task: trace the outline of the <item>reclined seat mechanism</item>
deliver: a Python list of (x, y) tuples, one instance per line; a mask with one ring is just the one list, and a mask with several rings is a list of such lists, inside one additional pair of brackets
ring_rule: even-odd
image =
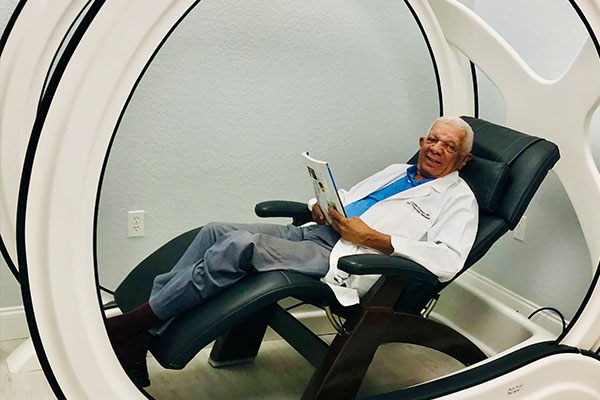
[[(426, 306), (450, 282), (442, 283), (424, 267), (403, 257), (374, 254), (341, 257), (338, 267), (351, 274), (382, 274), (380, 278), (356, 306), (344, 307), (339, 304), (329, 287), (318, 280), (295, 272), (281, 271), (253, 273), (207, 302), (177, 318), (150, 348), (154, 357), (164, 368), (181, 369), (203, 348), (216, 339), (209, 358), (212, 365), (221, 366), (253, 359), (257, 354), (267, 326), (271, 327), (311, 363), (316, 369), (303, 395), (302, 399), (354, 399), (379, 344), (397, 342), (415, 344), (432, 348), (447, 354), (466, 365), (474, 364), (486, 358), (485, 354), (468, 339), (451, 328), (421, 315)], [(474, 129), (473, 159), (459, 172), (475, 193), (480, 209), (478, 232), (475, 243), (460, 274), (481, 258), (504, 233), (515, 228), (541, 182), (560, 157), (558, 149), (553, 143), (475, 118), (463, 117)], [(171, 269), (201, 227), (173, 239), (145, 259), (132, 271), (116, 290), (115, 301), (125, 313), (148, 300), (154, 277)], [(328, 310), (346, 320), (330, 346), (276, 303), (287, 296)], [(282, 201), (269, 201), (256, 205), (255, 212), (262, 217), (291, 217), (297, 226), (311, 221), (311, 215), (305, 203)], [(416, 154), (409, 162), (416, 163)]]

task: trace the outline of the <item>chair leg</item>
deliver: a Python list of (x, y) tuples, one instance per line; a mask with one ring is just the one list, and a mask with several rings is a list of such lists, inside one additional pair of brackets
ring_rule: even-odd
[(407, 343), (419, 345), (434, 349), (450, 356), (467, 366), (477, 363), (487, 358), (487, 357), (476, 345), (463, 335), (451, 328), (443, 324), (431, 319), (427, 319), (417, 315), (401, 313), (394, 313), (389, 325), (386, 330), (385, 335), (381, 337), (382, 343)]
[(385, 332), (385, 328), (392, 314), (384, 312), (362, 312), (355, 324), (350, 324), (354, 329), (336, 337), (332, 343), (326, 356), (322, 363), (316, 370), (302, 396), (302, 400), (327, 399), (354, 399), (358, 391), (370, 364), (380, 343), (380, 333)]
[(349, 399), (355, 398), (369, 366), (379, 345), (383, 343), (392, 343), (396, 342), (417, 344), (435, 349), (451, 356), (466, 365), (470, 365), (486, 358), (485, 354), (466, 338), (452, 329), (435, 321), (425, 319), (416, 315), (395, 312), (389, 308), (377, 307), (370, 307), (359, 315), (355, 323), (345, 324), (354, 328), (341, 335), (336, 336), (320, 366), (315, 371), (303, 395), (302, 400)]
[(269, 312), (260, 312), (253, 315), (244, 322), (236, 326), (224, 335), (218, 338), (215, 342), (211, 351), (209, 359), (209, 364), (215, 368), (245, 363), (252, 362), (258, 353), (261, 344), (268, 325)]

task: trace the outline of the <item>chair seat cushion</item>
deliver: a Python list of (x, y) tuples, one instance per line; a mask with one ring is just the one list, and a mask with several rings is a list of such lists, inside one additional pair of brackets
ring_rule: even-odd
[(160, 337), (154, 342), (151, 351), (155, 358), (163, 367), (171, 369), (181, 369), (205, 346), (235, 326), (250, 318), (259, 311), (283, 298), (292, 297), (314, 304), (330, 304), (334, 306), (340, 306), (329, 286), (316, 279), (299, 273), (287, 271), (271, 271), (248, 275), (233, 286), (216, 296), (201, 306), (185, 313), (174, 320)]
[[(163, 367), (171, 369), (181, 369), (205, 346), (232, 328), (263, 309), (286, 297), (293, 297), (305, 302), (319, 306), (329, 305), (336, 309), (343, 309), (328, 286), (317, 279), (295, 272), (280, 270), (260, 273), (252, 273), (200, 306), (183, 314), (174, 320), (160, 337), (153, 343), (151, 351), (155, 358)], [(131, 310), (148, 300), (155, 276), (168, 271), (177, 261), (201, 228), (196, 228), (174, 238), (151, 254), (136, 267), (119, 286), (115, 292), (115, 301), (121, 310), (126, 312)]]

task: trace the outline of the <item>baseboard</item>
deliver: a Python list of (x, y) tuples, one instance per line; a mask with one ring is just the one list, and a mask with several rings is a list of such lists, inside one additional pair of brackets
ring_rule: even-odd
[[(471, 288), (475, 291), (483, 292), (489, 297), (522, 315), (526, 318), (535, 311), (541, 308), (541, 306), (519, 295), (478, 273), (472, 271), (468, 271), (460, 277), (460, 284), (467, 289)], [(306, 325), (314, 332), (319, 335), (325, 335), (334, 334), (335, 331), (329, 322), (324, 311), (311, 306), (303, 306), (296, 309), (292, 310), (292, 314)], [(558, 337), (562, 331), (562, 323), (559, 317), (555, 313), (543, 312), (539, 312), (530, 320), (534, 323), (550, 333)], [(273, 332), (269, 329), (265, 338), (265, 340), (279, 339), (278, 335)], [(293, 304), (292, 299), (285, 299), (279, 304), (283, 307)], [(493, 318), (493, 316), (486, 316), (486, 318)]]
[(26, 320), (24, 309), (21, 305), (16, 307), (10, 307), (0, 308), (0, 341), (21, 339), (29, 337), (29, 333)]
[[(517, 294), (482, 275), (469, 269), (459, 279), (468, 287), (472, 287), (481, 290), (491, 297), (528, 318), (533, 312), (543, 307)], [(557, 336), (561, 333), (563, 328), (561, 319), (556, 313), (541, 311), (531, 318), (531, 321), (548, 331)], [(564, 321), (568, 324), (568, 320)]]

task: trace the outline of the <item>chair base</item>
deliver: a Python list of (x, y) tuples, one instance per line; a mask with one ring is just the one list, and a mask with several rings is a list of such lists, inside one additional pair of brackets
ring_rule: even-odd
[(223, 361), (216, 361), (209, 357), (208, 362), (211, 367), (215, 368), (219, 368), (232, 366), (246, 364), (253, 363), (256, 357), (240, 358), (242, 359)]
[(246, 357), (250, 354), (257, 355), (262, 340), (265, 324), (269, 325), (285, 340), (316, 368), (314, 373), (303, 395), (302, 400), (354, 399), (379, 346), (386, 343), (409, 343), (432, 348), (450, 356), (468, 366), (486, 358), (485, 354), (467, 338), (450, 328), (433, 320), (423, 318), (419, 315), (395, 311), (391, 305), (389, 294), (398, 291), (398, 286), (402, 284), (402, 280), (391, 278), (382, 280), (371, 296), (367, 296), (365, 303), (361, 307), (355, 308), (344, 324), (344, 333), (336, 336), (330, 346), (278, 305), (274, 304), (262, 310), (260, 314), (263, 319), (251, 318), (217, 340), (210, 357), (221, 366), (231, 365), (254, 359)]
[(435, 349), (452, 357), (466, 365), (470, 365), (485, 359), (486, 355), (468, 339), (451, 328), (432, 320), (414, 314), (401, 312), (394, 309), (398, 295), (406, 283), (403, 279), (394, 277), (382, 277), (361, 301), (361, 308), (356, 310), (344, 325), (345, 334), (336, 336), (325, 357), (313, 375), (303, 395), (302, 400), (354, 399), (379, 346), (386, 343), (410, 343)]

